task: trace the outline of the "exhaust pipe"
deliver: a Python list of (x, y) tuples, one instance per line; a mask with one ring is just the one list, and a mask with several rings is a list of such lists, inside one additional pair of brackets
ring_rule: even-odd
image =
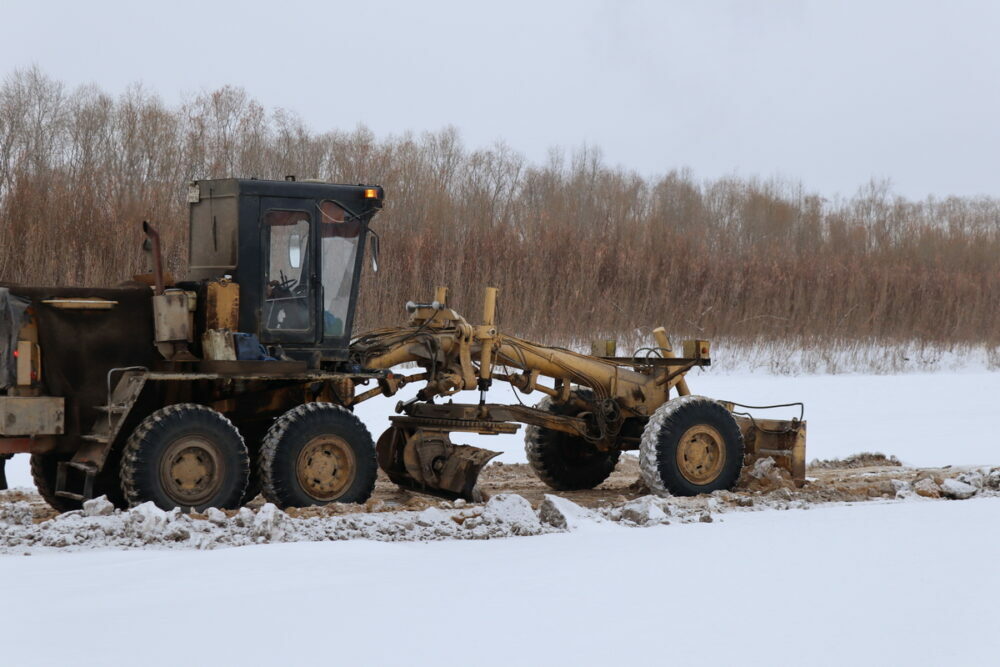
[(150, 249), (152, 253), (154, 266), (155, 294), (158, 296), (164, 293), (165, 287), (160, 240), (159, 234), (155, 227), (147, 221), (143, 221), (143, 230), (147, 237), (150, 243)]

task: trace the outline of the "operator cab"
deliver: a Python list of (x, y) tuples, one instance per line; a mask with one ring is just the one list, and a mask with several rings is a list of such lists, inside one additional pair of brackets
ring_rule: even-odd
[(382, 187), (287, 180), (226, 179), (197, 181), (190, 185), (188, 199), (190, 206), (190, 254), (188, 282), (204, 283), (228, 278), (239, 285), (238, 332), (254, 334), (266, 348), (280, 347), (286, 356), (310, 362), (310, 366), (319, 367), (323, 361), (341, 361), (347, 358), (369, 223), (383, 205)]

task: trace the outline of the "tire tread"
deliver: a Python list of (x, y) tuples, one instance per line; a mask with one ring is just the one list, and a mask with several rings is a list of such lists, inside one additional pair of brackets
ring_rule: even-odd
[[(324, 402), (310, 402), (298, 406), (286, 412), (278, 418), (267, 432), (261, 444), (259, 459), (259, 477), (262, 494), (266, 500), (282, 508), (291, 506), (290, 497), (295, 491), (287, 487), (275, 472), (275, 462), (279, 456), (281, 444), (290, 430), (309, 419), (315, 418), (324, 411), (331, 413), (328, 417), (335, 421), (346, 420), (350, 427), (359, 429), (368, 443), (373, 443), (371, 435), (364, 423), (350, 410), (340, 404)], [(359, 458), (359, 474), (370, 476), (370, 482), (364, 482), (368, 497), (373, 491), (378, 468), (375, 464), (374, 445), (371, 444), (371, 461), (362, 466)]]
[[(557, 438), (561, 436), (572, 437), (566, 434), (530, 424), (525, 431), (525, 450), (528, 463), (540, 481), (556, 491), (566, 491), (592, 489), (605, 481), (614, 470), (617, 465), (621, 452), (617, 450), (608, 452), (603, 465), (596, 465), (589, 471), (574, 471), (576, 476), (566, 474), (558, 466), (559, 447)], [(558, 415), (559, 406), (550, 397), (546, 397), (534, 407)], [(585, 399), (593, 396), (589, 390), (577, 390), (578, 394)]]
[[(639, 464), (641, 477), (646, 484), (655, 494), (663, 496), (678, 495), (692, 495), (672, 480), (664, 477), (661, 464), (662, 453), (661, 448), (661, 440), (677, 431), (685, 414), (693, 410), (718, 408), (725, 410), (717, 401), (701, 396), (689, 395), (679, 397), (660, 406), (650, 418), (645, 427), (640, 442)], [(740, 435), (738, 463), (735, 477), (725, 485), (730, 488), (734, 484), (742, 467), (743, 451), (743, 441)], [(740, 433), (733, 420), (733, 424), (738, 435)]]
[[(181, 403), (167, 406), (154, 412), (143, 420), (132, 433), (126, 443), (122, 454), (121, 467), (121, 488), (130, 507), (146, 502), (137, 481), (138, 472), (147, 464), (144, 455), (150, 436), (154, 436), (180, 414), (190, 413), (191, 418), (224, 423), (237, 435), (242, 443), (242, 436), (230, 420), (220, 413), (204, 405), (193, 403)], [(243, 483), (235, 503), (224, 503), (236, 505), (242, 498), (248, 484), (249, 470), (249, 456), (245, 444), (239, 450), (239, 464), (247, 473), (243, 478)]]

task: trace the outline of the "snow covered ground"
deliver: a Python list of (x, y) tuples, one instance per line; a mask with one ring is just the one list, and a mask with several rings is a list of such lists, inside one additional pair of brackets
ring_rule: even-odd
[[(147, 549), (41, 553), (0, 556), (4, 570), (0, 664), (139, 664), (275, 665), (319, 660), (333, 664), (615, 665), (619, 664), (884, 665), (994, 664), (1000, 648), (995, 602), (1000, 596), (999, 497), (954, 501), (879, 502), (717, 515), (714, 523), (684, 523), (642, 528), (593, 521), (572, 532), (494, 540), (391, 543), (364, 540), (275, 544), (208, 551)], [(994, 427), (1000, 373), (977, 372), (875, 376), (776, 376), (703, 373), (689, 375), (693, 392), (750, 404), (805, 401), (810, 458), (834, 458), (865, 450), (883, 451), (913, 466), (1000, 465), (1000, 439)], [(504, 450), (503, 462), (524, 461), (519, 436), (467, 439), (469, 443)], [(366, 403), (358, 411), (376, 437), (386, 426), (393, 400)], [(28, 486), (27, 457), (20, 456), (8, 468), (12, 483)], [(496, 389), (491, 400), (510, 401), (509, 389)]]
[(379, 543), (364, 541), (281, 544), (209, 551), (113, 551), (3, 558), (3, 663), (13, 665), (229, 665), (334, 664), (357, 665), (887, 665), (994, 664), (1000, 650), (996, 606), (1000, 591), (1000, 534), (996, 529), (1000, 498), (821, 507), (809, 510), (728, 514), (714, 522), (635, 529), (600, 523), (578, 532), (478, 542)]

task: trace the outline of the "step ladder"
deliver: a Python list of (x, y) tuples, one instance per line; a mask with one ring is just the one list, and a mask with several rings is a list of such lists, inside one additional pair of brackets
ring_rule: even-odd
[[(110, 451), (146, 382), (148, 370), (140, 367), (111, 370), (108, 375), (108, 404), (96, 407), (99, 414), (90, 431), (80, 436), (81, 443), (72, 459), (58, 463), (55, 486), (55, 495), (79, 501), (93, 498), (96, 477), (102, 469)], [(110, 390), (112, 376), (117, 373), (122, 374), (112, 390)]]

